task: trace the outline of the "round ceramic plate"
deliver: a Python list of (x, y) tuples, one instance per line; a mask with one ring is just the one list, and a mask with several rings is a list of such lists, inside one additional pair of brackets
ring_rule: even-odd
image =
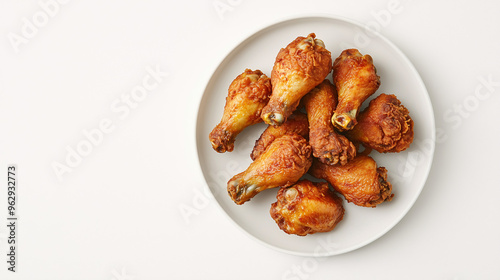
[[(386, 233), (402, 219), (417, 199), (425, 183), (431, 166), (434, 150), (435, 125), (431, 102), (425, 87), (419, 75), (411, 63), (399, 49), (384, 37), (353, 21), (333, 16), (316, 15), (283, 20), (262, 29), (244, 40), (227, 55), (216, 69), (207, 84), (200, 102), (196, 127), (196, 140), (200, 167), (210, 192), (226, 214), (245, 232), (260, 242), (278, 250), (302, 256), (326, 256), (344, 253), (361, 247), (375, 240)], [(372, 98), (381, 93), (395, 94), (409, 110), (414, 123), (415, 138), (410, 148), (403, 152), (395, 154), (386, 154), (370, 153), (378, 165), (386, 167), (388, 171), (388, 180), (392, 183), (394, 196), (392, 201), (383, 203), (375, 208), (360, 207), (344, 201), (345, 213), (344, 219), (331, 232), (314, 234), (303, 237), (287, 234), (279, 229), (269, 213), (270, 205), (276, 201), (276, 189), (267, 190), (257, 195), (250, 201), (242, 205), (236, 205), (227, 194), (227, 181), (233, 176), (245, 170), (251, 162), (250, 153), (255, 142), (266, 127), (263, 123), (248, 127), (236, 139), (234, 152), (219, 154), (213, 150), (207, 136), (221, 119), (228, 88), (233, 79), (247, 68), (254, 70), (259, 69), (269, 76), (271, 72), (278, 51), (299, 36), (306, 36), (310, 33), (315, 33), (318, 39), (322, 39), (334, 59), (346, 48), (356, 48), (363, 54), (371, 55), (381, 80), (381, 86)]]

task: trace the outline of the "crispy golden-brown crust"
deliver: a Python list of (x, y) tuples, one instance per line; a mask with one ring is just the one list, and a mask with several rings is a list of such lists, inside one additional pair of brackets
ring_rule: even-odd
[(369, 55), (363, 55), (356, 49), (348, 49), (343, 51), (339, 57), (334, 60), (333, 67), (333, 81), (338, 92), (339, 101), (332, 120), (333, 125), (340, 130), (350, 130), (355, 126), (357, 122), (356, 118), (361, 104), (379, 88), (380, 84), (380, 78), (376, 73), (376, 69), (373, 63), (373, 58)]
[(314, 183), (308, 180), (302, 180), (289, 187), (281, 188), (278, 192), (276, 202), (272, 204), (270, 211), (271, 216), (276, 222), (281, 230), (289, 234), (294, 234), (302, 236), (319, 232), (327, 232), (333, 230), (338, 223), (343, 219), (344, 211), (342, 203), (342, 199), (329, 189), (328, 183), (324, 182)]
[(310, 170), (310, 174), (317, 178), (324, 179), (330, 183), (336, 191), (343, 195), (347, 201), (359, 206), (370, 207), (374, 207), (382, 202), (392, 200), (393, 195), (391, 183), (387, 181), (387, 170), (383, 167), (378, 167), (375, 161), (371, 157), (363, 155), (359, 155), (345, 165), (339, 165), (333, 166), (325, 164), (315, 160)]
[(253, 71), (247, 68), (244, 72), (235, 78), (229, 87), (223, 114), (221, 121), (212, 131), (208, 136), (214, 150), (220, 153), (233, 151), (235, 138), (244, 128), (262, 121), (260, 115), (263, 108), (269, 100), (272, 88), (271, 83), (269, 78), (259, 70)]
[(302, 98), (306, 109), (310, 128), (309, 133), (309, 141), (313, 151), (313, 156), (319, 159), (321, 162), (332, 165), (339, 163), (343, 165), (356, 156), (356, 147), (346, 137), (337, 133), (334, 128), (331, 122), (331, 118), (337, 105), (337, 94), (334, 87), (329, 80), (325, 79), (323, 82)]
[(361, 142), (365, 147), (369, 147), (382, 153), (393, 152), (400, 152), (408, 148), (412, 142), (414, 134), (413, 129), (414, 123), (410, 116), (407, 108), (402, 105), (395, 95), (388, 95), (383, 93), (374, 99), (370, 101), (369, 105), (365, 110), (361, 112), (358, 118), (358, 124), (350, 131), (346, 134), (351, 140)]
[(332, 62), (331, 53), (324, 47), (324, 43), (320, 40), (315, 38), (315, 34), (311, 33), (306, 37), (298, 37), (284, 48), (280, 50), (276, 58), (271, 75), (271, 81), (273, 89), (271, 97), (269, 102), (263, 110), (261, 116), (265, 123), (272, 125), (280, 125), (290, 116), (297, 107), (302, 97), (324, 80), (327, 75), (331, 72), (332, 66)]
[(309, 125), (307, 117), (304, 113), (298, 112), (296, 111), (288, 118), (286, 122), (279, 126), (268, 126), (261, 135), (259, 139), (257, 140), (251, 153), (251, 159), (254, 160), (263, 153), (268, 146), (276, 139), (284, 135), (288, 135), (297, 134), (307, 139), (309, 135)]
[(266, 189), (284, 186), (290, 186), (299, 180), (308, 170), (312, 163), (311, 148), (306, 139), (299, 135), (296, 134), (292, 135), (285, 135), (274, 140), (263, 153), (254, 161), (250, 165), (246, 170), (236, 175), (228, 181), (227, 187), (229, 195), (236, 204), (242, 204), (250, 199), (260, 192)]

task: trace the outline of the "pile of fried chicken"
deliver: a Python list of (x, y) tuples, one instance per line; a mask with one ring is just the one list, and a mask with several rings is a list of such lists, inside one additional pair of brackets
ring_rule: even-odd
[[(378, 166), (374, 159), (368, 155), (373, 150), (382, 153), (396, 153), (407, 149), (413, 141), (413, 122), (408, 112), (395, 95), (383, 93), (372, 99), (364, 110), (360, 110), (362, 103), (375, 93), (381, 84), (371, 55), (363, 55), (356, 49), (346, 49), (334, 60), (322, 41), (313, 32), (306, 37), (298, 37), (278, 52), (270, 78), (260, 71), (247, 69), (230, 84), (221, 122), (212, 130), (209, 136), (213, 149), (220, 153), (233, 151), (236, 136), (245, 128), (256, 123), (265, 122), (268, 126), (256, 142), (250, 156), (253, 161), (246, 170), (232, 177), (227, 184), (228, 195), (236, 204), (241, 205), (265, 189), (278, 188), (277, 201), (271, 205), (270, 215), (284, 232), (301, 236), (314, 233), (331, 231), (343, 218), (345, 210), (341, 196), (348, 202), (364, 207), (374, 207), (393, 198), (392, 185), (387, 179), (387, 169)], [(318, 180), (303, 179), (307, 173)], [(359, 152), (360, 146), (365, 148)]]

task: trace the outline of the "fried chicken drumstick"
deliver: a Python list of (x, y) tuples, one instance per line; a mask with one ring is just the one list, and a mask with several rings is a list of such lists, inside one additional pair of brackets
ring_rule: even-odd
[(259, 139), (257, 140), (251, 153), (251, 159), (254, 160), (264, 152), (265, 150), (275, 139), (288, 134), (296, 134), (300, 135), (308, 140), (309, 134), (309, 123), (307, 117), (304, 113), (298, 112), (296, 111), (288, 118), (286, 122), (279, 126), (268, 126), (261, 135)]
[(271, 97), (269, 102), (263, 110), (261, 116), (265, 123), (276, 126), (282, 124), (292, 113), (297, 107), (302, 97), (315, 87), (322, 82), (332, 69), (332, 62), (331, 53), (325, 47), (323, 41), (314, 38), (316, 34), (312, 33), (305, 37), (298, 37), (284, 48), (280, 50), (276, 58), (271, 74), (272, 92)]
[(348, 49), (343, 51), (339, 57), (333, 62), (333, 72), (332, 77), (338, 93), (338, 105), (332, 118), (332, 122), (335, 127), (341, 131), (353, 129), (357, 122), (356, 118), (361, 104), (379, 88), (380, 84), (380, 80), (376, 73), (376, 69), (373, 63), (371, 55), (362, 55), (357, 49)]
[(210, 141), (214, 150), (220, 153), (229, 152), (233, 151), (235, 138), (244, 128), (262, 121), (260, 117), (261, 111), (268, 102), (272, 90), (270, 79), (259, 70), (253, 71), (247, 68), (244, 72), (235, 78), (229, 87), (223, 114), (221, 121), (212, 131), (209, 135)]
[(295, 134), (293, 135), (285, 135), (274, 140), (263, 153), (254, 161), (250, 165), (246, 170), (236, 175), (228, 181), (227, 188), (229, 195), (236, 204), (240, 205), (249, 200), (261, 191), (272, 188), (291, 185), (298, 181), (308, 170), (312, 163), (311, 148), (306, 139), (299, 135)]
[(324, 182), (314, 183), (308, 180), (302, 180), (289, 187), (281, 188), (278, 192), (277, 197), (277, 201), (272, 204), (270, 211), (271, 216), (276, 222), (281, 230), (289, 234), (295, 234), (301, 236), (318, 232), (327, 232), (333, 230), (338, 223), (343, 219), (344, 211), (342, 203), (342, 199), (329, 189), (328, 183)]
[(321, 162), (332, 165), (339, 163), (343, 165), (356, 156), (356, 147), (346, 137), (337, 133), (334, 128), (331, 122), (331, 118), (337, 105), (337, 94), (334, 87), (329, 80), (325, 79), (321, 84), (316, 87), (303, 98), (306, 110), (310, 128), (309, 135), (309, 141), (312, 148), (314, 157), (318, 158)]
[(309, 172), (312, 175), (317, 178), (323, 179), (330, 183), (336, 191), (343, 195), (347, 201), (359, 206), (370, 207), (374, 207), (382, 202), (392, 200), (392, 185), (387, 180), (387, 170), (383, 167), (378, 167), (375, 161), (371, 157), (363, 155), (359, 155), (345, 165), (337, 165), (333, 166), (325, 164), (315, 160)]
[(412, 142), (414, 134), (413, 129), (414, 124), (409, 114), (408, 109), (404, 107), (395, 95), (382, 94), (370, 101), (368, 107), (358, 115), (358, 124), (352, 130), (348, 131), (346, 135), (353, 141), (361, 142), (364, 146), (375, 150), (382, 153), (393, 152), (400, 152), (408, 148)]

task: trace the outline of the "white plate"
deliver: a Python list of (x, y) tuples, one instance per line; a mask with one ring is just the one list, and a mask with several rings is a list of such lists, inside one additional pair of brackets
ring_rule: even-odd
[[(244, 231), (261, 242), (275, 249), (293, 254), (305, 256), (326, 256), (340, 254), (362, 247), (383, 235), (402, 219), (417, 199), (425, 183), (431, 166), (434, 150), (435, 123), (431, 102), (425, 87), (419, 75), (411, 63), (400, 50), (384, 37), (365, 28), (359, 24), (347, 19), (326, 15), (315, 15), (284, 20), (266, 27), (250, 36), (233, 49), (219, 65), (208, 82), (200, 102), (196, 130), (196, 138), (200, 167), (210, 191), (225, 213)], [(249, 155), (255, 142), (265, 128), (265, 124), (258, 124), (245, 129), (236, 139), (234, 152), (221, 154), (213, 150), (207, 136), (221, 118), (229, 83), (246, 68), (261, 70), (269, 76), (278, 51), (299, 36), (305, 36), (313, 32), (325, 43), (327, 49), (331, 51), (334, 60), (345, 48), (358, 48), (362, 54), (369, 54), (373, 57), (377, 72), (381, 79), (381, 86), (374, 96), (383, 93), (395, 94), (409, 110), (415, 125), (415, 140), (409, 149), (399, 154), (379, 154), (375, 152), (371, 154), (380, 166), (385, 166), (388, 170), (388, 179), (393, 185), (394, 200), (386, 202), (374, 208), (363, 208), (344, 201), (345, 217), (332, 232), (319, 233), (302, 237), (287, 234), (280, 230), (269, 214), (270, 205), (276, 200), (276, 189), (264, 191), (245, 204), (238, 206), (228, 196), (226, 188), (227, 181), (234, 175), (246, 169), (251, 162)]]

